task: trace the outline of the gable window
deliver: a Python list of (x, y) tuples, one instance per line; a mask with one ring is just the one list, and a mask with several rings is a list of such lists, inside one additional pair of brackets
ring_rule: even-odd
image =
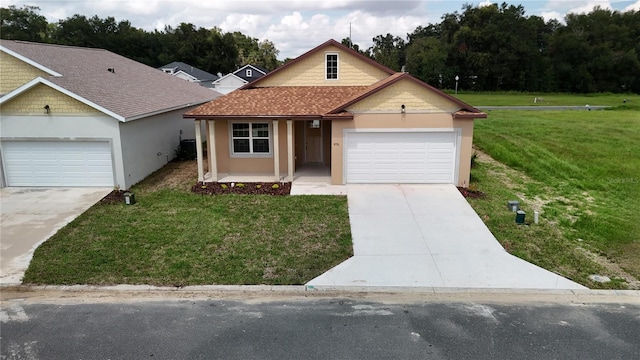
[(326, 54), (326, 79), (338, 79), (338, 54), (334, 53), (330, 53)]
[(251, 155), (255, 154), (260, 155), (267, 155), (271, 153), (270, 138), (270, 128), (269, 123), (264, 122), (239, 122), (237, 123), (232, 123), (231, 136), (231, 146), (232, 154), (237, 155)]
[(246, 72), (246, 77), (252, 77), (252, 71), (251, 69), (247, 69)]

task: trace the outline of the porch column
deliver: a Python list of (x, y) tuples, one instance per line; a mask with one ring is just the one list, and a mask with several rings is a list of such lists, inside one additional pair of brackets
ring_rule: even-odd
[(292, 129), (293, 129), (292, 125), (293, 121), (291, 120), (287, 120), (287, 148), (288, 176), (289, 182), (293, 182), (294, 163), (293, 144), (293, 133)]
[(274, 173), (276, 181), (280, 181), (279, 158), (279, 147), (278, 124), (278, 120), (273, 120), (273, 135), (274, 133), (273, 149), (274, 169)]
[(195, 137), (196, 145), (197, 161), (198, 181), (203, 183), (204, 179), (203, 156), (202, 140), (201, 131), (201, 120), (195, 119)]
[(215, 120), (207, 120), (208, 136), (207, 142), (208, 150), (208, 161), (209, 159), (208, 165), (210, 176), (210, 180), (215, 182), (218, 178), (217, 173), (217, 161), (215, 141)]

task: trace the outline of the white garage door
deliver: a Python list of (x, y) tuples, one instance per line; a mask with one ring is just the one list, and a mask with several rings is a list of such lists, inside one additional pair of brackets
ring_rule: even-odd
[(351, 132), (346, 134), (346, 183), (454, 183), (456, 170), (456, 146), (457, 134), (453, 132)]
[(114, 186), (114, 181), (111, 154), (109, 142), (63, 141), (65, 142), (47, 141), (14, 141), (2, 143), (4, 168), (8, 186)]

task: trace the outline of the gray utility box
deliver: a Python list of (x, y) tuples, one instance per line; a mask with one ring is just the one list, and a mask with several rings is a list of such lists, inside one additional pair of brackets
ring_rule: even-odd
[(511, 200), (512, 201), (508, 201), (508, 209), (513, 212), (515, 212), (519, 210), (520, 209), (519, 205), (519, 201), (515, 201)]

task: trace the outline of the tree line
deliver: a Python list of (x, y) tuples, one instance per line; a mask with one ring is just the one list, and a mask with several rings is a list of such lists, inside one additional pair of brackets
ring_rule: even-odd
[[(587, 14), (567, 14), (564, 24), (556, 20), (545, 21), (541, 16), (526, 16), (524, 6), (503, 4), (478, 7), (465, 4), (460, 11), (443, 15), (439, 23), (418, 27), (404, 38), (390, 34), (375, 36), (371, 47), (363, 49), (346, 37), (342, 43), (396, 71), (404, 70), (434, 86), (441, 88), (454, 88), (457, 75), (460, 89), (480, 91), (579, 92), (627, 92), (640, 93), (640, 11), (619, 12), (597, 7)], [(258, 41), (239, 32), (225, 33), (218, 28), (206, 29), (187, 23), (150, 32), (133, 27), (129, 21), (116, 22), (113, 17), (103, 18), (76, 15), (50, 25), (35, 6), (19, 7), (0, 8), (1, 38), (103, 48), (155, 67), (174, 61), (182, 61), (212, 73), (232, 71), (248, 62), (271, 70), (283, 63), (277, 59), (278, 51), (271, 41)]]
[(17, 7), (10, 6), (6, 8), (0, 8), (0, 37), (4, 39), (19, 40), (105, 49), (153, 67), (159, 67), (174, 61), (180, 61), (214, 74), (220, 72), (224, 74), (231, 72), (246, 64), (253, 64), (269, 70), (274, 69), (281, 64), (277, 59), (278, 51), (272, 42), (249, 37), (239, 32), (224, 32), (217, 28), (207, 29), (188, 23), (181, 23), (177, 27), (167, 26), (161, 31), (156, 30), (151, 32), (134, 27), (128, 20), (116, 21), (114, 17), (101, 18), (94, 16), (89, 18), (78, 14), (54, 23), (48, 23), (45, 17), (39, 14), (39, 8), (32, 6)]

